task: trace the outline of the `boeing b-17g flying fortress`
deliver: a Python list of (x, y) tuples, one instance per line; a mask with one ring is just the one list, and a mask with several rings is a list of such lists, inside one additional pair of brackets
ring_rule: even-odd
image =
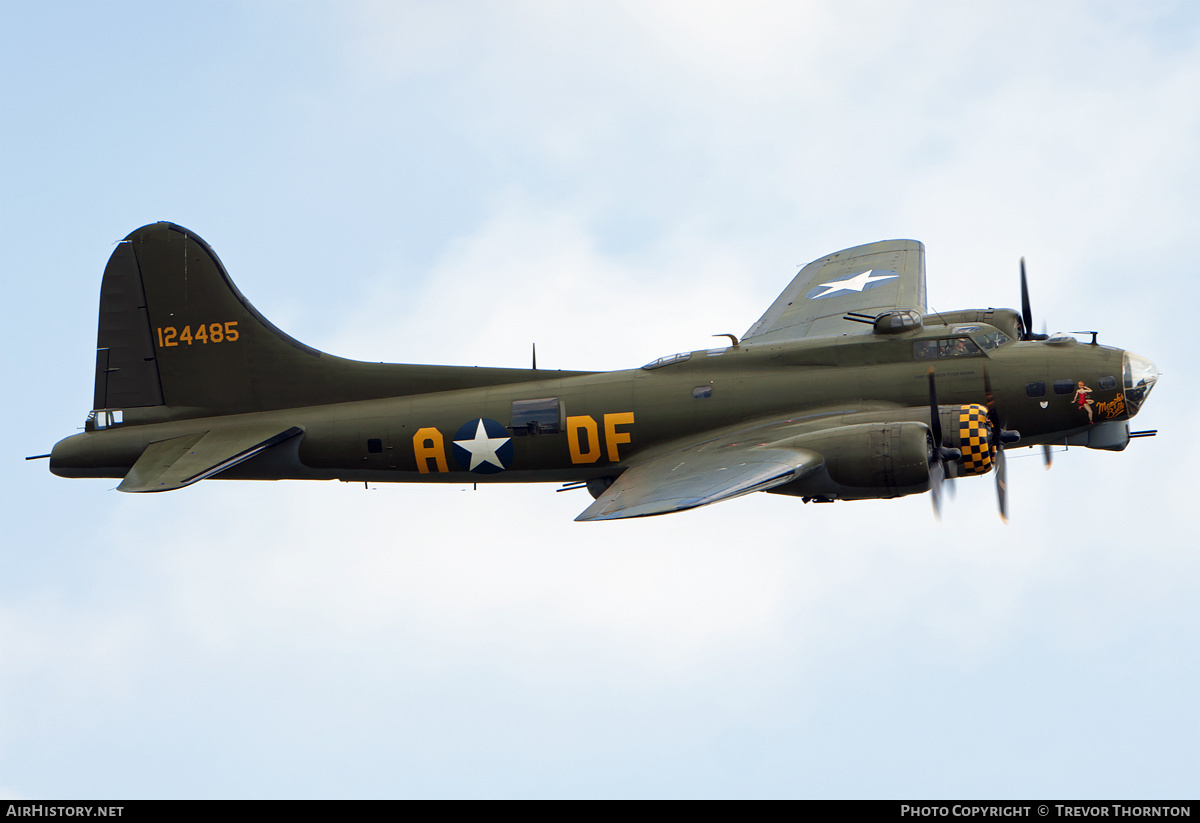
[(209, 478), (250, 480), (317, 479), (369, 482), (554, 482), (588, 490), (595, 500), (576, 519), (601, 520), (670, 513), (765, 490), (818, 502), (894, 497), (931, 491), (936, 511), (947, 479), (994, 472), (1002, 517), (1006, 513), (1005, 449), (1036, 446), (1070, 445), (1118, 451), (1144, 432), (1129, 432), (1129, 420), (1140, 410), (1159, 376), (1153, 363), (1137, 354), (1064, 335), (1034, 335), (1023, 263), (1021, 268), (1022, 308), (927, 312), (923, 244), (910, 240), (883, 241), (836, 252), (805, 266), (757, 322), (732, 345), (665, 356), (636, 369), (604, 372), (366, 363), (331, 356), (296, 341), (272, 325), (240, 294), (211, 247), (183, 227), (162, 222), (139, 228), (118, 244), (107, 265), (101, 287), (94, 401), (83, 432), (58, 442), (50, 456), (51, 471), (63, 477), (119, 477), (121, 492), (169, 491)]

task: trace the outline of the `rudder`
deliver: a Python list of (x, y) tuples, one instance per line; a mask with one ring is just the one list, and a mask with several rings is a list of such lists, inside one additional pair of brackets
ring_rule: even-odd
[(102, 281), (98, 327), (95, 382), (93, 408), (99, 410), (162, 405), (164, 401), (156, 354), (151, 336), (146, 299), (136, 257), (130, 242), (122, 241), (109, 259)]

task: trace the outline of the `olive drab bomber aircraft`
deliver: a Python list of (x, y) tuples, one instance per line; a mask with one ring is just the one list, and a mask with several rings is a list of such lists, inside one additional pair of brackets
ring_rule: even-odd
[(1034, 334), (1022, 260), (1022, 311), (990, 308), (931, 313), (927, 310), (924, 246), (914, 240), (890, 240), (846, 249), (806, 265), (743, 337), (723, 333), (730, 345), (662, 357), (636, 369), (608, 372), (560, 371), (525, 369), (370, 363), (334, 357), (294, 340), (263, 317), (237, 289), (213, 250), (193, 232), (161, 221), (138, 229), (118, 244), (106, 266), (101, 287), (94, 401), (83, 431), (54, 445), (49, 468), (60, 477), (120, 477), (119, 491), (172, 491), (208, 478), (251, 480), (304, 479), (362, 482), (553, 482), (590, 491), (593, 501), (576, 519), (605, 520), (676, 512), (764, 490), (817, 502), (897, 497), (931, 491), (936, 514), (944, 485), (952, 478), (994, 472), (1002, 518), (1006, 511), (1005, 448), (1042, 445), (1048, 467), (1053, 445), (1122, 451), (1134, 436), (1128, 426), (1159, 378), (1154, 364), (1140, 355), (1069, 336)]

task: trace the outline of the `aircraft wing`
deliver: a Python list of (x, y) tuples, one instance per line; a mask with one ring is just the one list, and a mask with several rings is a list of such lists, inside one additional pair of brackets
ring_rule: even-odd
[(812, 451), (764, 441), (772, 426), (741, 431), (714, 439), (710, 434), (681, 444), (679, 448), (649, 459), (628, 469), (575, 520), (581, 521), (619, 519), (676, 512), (776, 487), (800, 478), (822, 465), (823, 457)]
[(743, 342), (751, 343), (785, 341), (811, 336), (868, 332), (869, 326), (842, 319), (848, 311), (876, 315), (895, 308), (916, 309), (926, 313), (924, 245), (914, 240), (888, 240), (843, 250), (810, 263), (801, 270), (765, 313), (743, 336)]
[(298, 426), (281, 430), (278, 426), (244, 426), (223, 428), (190, 434), (151, 443), (142, 454), (117, 488), (124, 492), (151, 492), (177, 489), (210, 477), (250, 458), (269, 448), (302, 432)]

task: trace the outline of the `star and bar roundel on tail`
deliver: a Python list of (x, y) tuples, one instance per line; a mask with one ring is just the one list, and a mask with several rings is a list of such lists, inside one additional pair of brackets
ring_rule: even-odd
[(820, 259), (803, 267), (765, 313), (743, 336), (743, 343), (776, 342), (814, 336), (869, 332), (862, 325), (842, 319), (849, 312), (877, 315), (895, 308), (916, 309), (924, 315), (926, 308), (924, 245), (914, 240), (889, 240), (850, 248)]

